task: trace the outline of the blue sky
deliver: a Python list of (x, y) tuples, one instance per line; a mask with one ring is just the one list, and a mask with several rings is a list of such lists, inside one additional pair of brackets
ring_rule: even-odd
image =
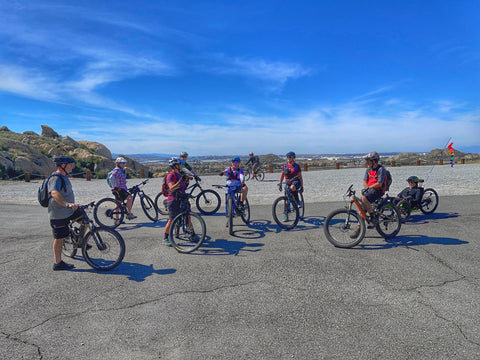
[(283, 154), (291, 150), (300, 153), (347, 153), (425, 151), (445, 146), (450, 137), (454, 143), (453, 147), (465, 152), (480, 152), (480, 1), (451, 0), (353, 1), (348, 0), (278, 1), (143, 1), (34, 1), (0, 0), (0, 124), (16, 132), (31, 130), (41, 134), (41, 124), (49, 125), (60, 134), (79, 140), (99, 141), (116, 153), (177, 153), (186, 149), (191, 155), (266, 153)]

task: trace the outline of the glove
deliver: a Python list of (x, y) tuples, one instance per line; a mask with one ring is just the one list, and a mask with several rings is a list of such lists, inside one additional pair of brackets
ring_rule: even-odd
[(222, 172), (219, 173), (219, 176), (223, 176), (224, 174), (223, 170)]
[(282, 191), (282, 185), (283, 184), (279, 183), (277, 185), (280, 192)]
[(199, 181), (200, 183), (201, 179), (199, 176), (195, 175), (195, 179), (198, 183)]

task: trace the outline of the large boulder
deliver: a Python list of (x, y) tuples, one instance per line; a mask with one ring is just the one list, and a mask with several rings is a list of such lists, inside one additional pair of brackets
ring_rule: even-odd
[(112, 159), (112, 155), (109, 149), (104, 145), (100, 143), (96, 142), (81, 140), (78, 141), (78, 143), (85, 146), (89, 149), (90, 149), (103, 156), (109, 159)]
[(42, 129), (42, 134), (40, 135), (44, 137), (55, 138), (60, 138), (60, 135), (56, 132), (50, 127), (46, 125), (41, 125)]

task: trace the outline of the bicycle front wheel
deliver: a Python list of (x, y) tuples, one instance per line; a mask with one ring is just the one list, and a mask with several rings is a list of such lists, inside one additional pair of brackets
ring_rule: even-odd
[(356, 211), (345, 209), (339, 209), (330, 213), (327, 217), (324, 224), (324, 233), (328, 241), (336, 247), (345, 248), (350, 248), (359, 244), (364, 238), (366, 229), (365, 222)]
[(294, 204), (289, 204), (288, 198), (285, 196), (281, 196), (274, 201), (272, 208), (272, 214), (275, 221), (280, 228), (287, 230), (294, 228), (297, 224), (300, 218), (299, 211), (298, 207)]
[(250, 216), (250, 208), (248, 200), (246, 198), (243, 204), (244, 205), (243, 209), (241, 213), (241, 218), (243, 222), (247, 225), (249, 224)]
[(121, 235), (115, 230), (103, 227), (93, 229), (87, 234), (86, 234), (82, 249), (83, 256), (88, 264), (93, 268), (99, 271), (108, 271), (113, 269), (121, 263), (125, 254), (125, 244)]
[(438, 205), (439, 201), (439, 198), (437, 192), (432, 188), (427, 188), (426, 190), (425, 188), (421, 201), (421, 206), (420, 210), (424, 213), (426, 214), (433, 213), (436, 209)]
[(196, 200), (196, 206), (199, 211), (203, 214), (210, 215), (216, 213), (219, 209), (221, 205), (221, 199), (219, 195), (216, 191), (212, 190), (203, 190), (197, 195)]
[(304, 218), (305, 208), (305, 204), (303, 194), (303, 192), (298, 192), (299, 201), (300, 203), (298, 204), (299, 210), (300, 219), (302, 219)]
[(169, 213), (167, 203), (167, 198), (161, 193), (159, 193), (155, 198), (155, 204), (160, 215), (168, 215)]
[(233, 204), (233, 199), (230, 197), (229, 196), (227, 203), (227, 225), (229, 229), (229, 234), (232, 235), (233, 233), (233, 217), (234, 213)]
[(120, 225), (124, 221), (125, 212), (123, 206), (118, 202), (114, 199), (110, 198), (104, 198), (97, 202), (94, 208), (93, 212), (95, 220), (99, 225), (113, 229)]
[(263, 181), (264, 179), (264, 172), (260, 171), (258, 171), (255, 175), (256, 180), (259, 181)]
[(169, 232), (169, 238), (172, 245), (178, 252), (185, 253), (190, 253), (198, 249), (204, 242), (206, 235), (206, 226), (202, 217), (196, 213), (188, 212), (177, 214), (172, 223)]
[(145, 214), (151, 221), (156, 222), (158, 219), (158, 211), (156, 206), (153, 201), (147, 194), (140, 198), (141, 206)]
[(251, 175), (251, 170), (246, 169), (248, 170), (244, 171), (245, 181), (248, 181), (250, 179)]
[(396, 206), (390, 203), (388, 203), (378, 208), (377, 213), (376, 220), (377, 222), (375, 226), (379, 234), (386, 239), (390, 239), (395, 237), (399, 233), (401, 226), (401, 216)]

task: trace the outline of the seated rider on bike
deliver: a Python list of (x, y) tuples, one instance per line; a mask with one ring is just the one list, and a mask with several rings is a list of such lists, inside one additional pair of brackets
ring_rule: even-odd
[(227, 185), (241, 186), (240, 204), (242, 207), (244, 202), (247, 198), (248, 188), (245, 183), (245, 177), (242, 169), (239, 168), (240, 159), (237, 155), (232, 158), (232, 165), (220, 173), (220, 177), (221, 176), (225, 175), (227, 180)]
[[(282, 191), (282, 183), (284, 179), (290, 182), (289, 187), (298, 204), (298, 206), (302, 206), (299, 200), (297, 191), (303, 192), (303, 179), (300, 166), (295, 161), (296, 156), (294, 152), (288, 152), (286, 155), (287, 159), (287, 163), (283, 165), (279, 182), (278, 186), (280, 191)], [(288, 221), (288, 215), (285, 215), (283, 221)], [(294, 178), (297, 178), (291, 182), (290, 180)]]
[(110, 179), (111, 184), (113, 193), (117, 201), (122, 202), (126, 201), (127, 215), (127, 219), (132, 220), (138, 217), (131, 213), (133, 198), (129, 192), (127, 186), (126, 175), (125, 171), (126, 163), (126, 159), (122, 157), (118, 157), (115, 162), (116, 162), (116, 166), (113, 170)]
[(178, 215), (180, 211), (180, 207), (181, 199), (177, 194), (179, 192), (185, 193), (187, 176), (182, 174), (182, 165), (178, 158), (171, 158), (169, 161), (169, 166), (173, 169), (166, 175), (166, 181), (168, 188), (167, 206), (169, 213), (169, 219), (166, 225), (164, 233), (164, 237), (163, 241), (166, 246), (171, 246), (168, 236), (171, 224), (174, 218)]
[(260, 165), (260, 161), (258, 156), (254, 155), (254, 153), (250, 151), (248, 160), (245, 164), (245, 168), (246, 167), (250, 164), (251, 164), (251, 174), (253, 178), (254, 176), (256, 171), (259, 167)]
[(412, 206), (417, 206), (420, 204), (422, 196), (422, 189), (418, 187), (419, 178), (415, 176), (411, 176), (406, 180), (409, 186), (402, 190), (397, 196), (394, 200), (395, 205), (403, 199), (407, 199)]
[[(382, 197), (384, 193), (384, 186), (387, 174), (385, 169), (379, 162), (380, 157), (378, 153), (374, 151), (364, 156), (367, 166), (363, 180), (364, 189), (362, 191), (362, 195), (361, 199), (365, 209), (373, 220), (374, 216), (373, 209), (370, 203), (374, 202)], [(368, 225), (373, 225), (370, 221)]]
[(200, 177), (198, 176), (191, 166), (187, 163), (188, 153), (184, 151), (183, 150), (180, 154), (178, 161), (179, 160), (182, 166), (182, 173), (186, 174), (187, 175), (191, 178), (195, 178), (197, 181), (201, 181)]

